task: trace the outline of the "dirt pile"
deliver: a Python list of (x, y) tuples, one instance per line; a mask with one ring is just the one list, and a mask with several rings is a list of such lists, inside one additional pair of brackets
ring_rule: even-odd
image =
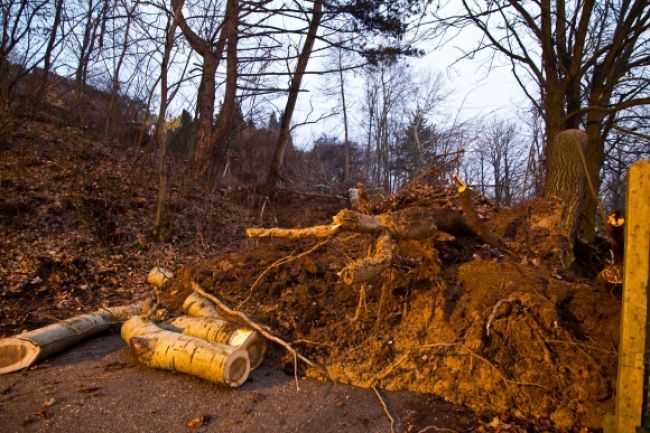
[[(477, 236), (455, 237), (443, 232), (422, 240), (397, 240), (391, 264), (373, 282), (350, 286), (341, 283), (338, 273), (353, 260), (366, 256), (376, 241), (373, 235), (343, 232), (331, 238), (293, 241), (280, 239), (251, 240), (247, 250), (221, 255), (183, 269), (161, 297), (167, 306), (177, 307), (188, 292), (191, 279), (236, 309), (241, 309), (295, 346), (305, 356), (323, 366), (335, 381), (366, 387), (375, 385), (391, 390), (407, 390), (435, 394), (483, 414), (502, 413), (515, 410), (551, 420), (560, 427), (600, 426), (605, 413), (613, 411), (613, 395), (618, 332), (619, 300), (607, 289), (597, 287), (566, 269), (558, 268), (553, 249), (562, 245), (564, 235), (557, 230), (554, 202), (532, 201), (512, 209), (498, 210), (481, 198), (474, 205), (507, 247), (509, 254), (485, 246)], [(390, 212), (414, 206), (458, 210), (458, 200), (453, 189), (416, 184), (374, 205), (373, 212)], [(303, 221), (303, 226), (326, 222), (326, 215), (319, 221)], [(321, 373), (308, 369), (302, 373), (318, 377)], [(291, 369), (291, 359), (284, 359)]]

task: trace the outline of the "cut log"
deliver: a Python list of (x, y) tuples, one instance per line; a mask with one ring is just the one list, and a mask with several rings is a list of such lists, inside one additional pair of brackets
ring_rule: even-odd
[(358, 183), (356, 188), (350, 188), (348, 191), (349, 200), (351, 209), (358, 212), (365, 214), (370, 214), (371, 208), (371, 203), (367, 191), (362, 183)]
[(245, 350), (162, 329), (153, 323), (136, 316), (128, 320), (123, 324), (121, 333), (122, 337), (134, 352), (138, 361), (149, 367), (176, 371), (199, 377), (215, 383), (222, 383), (232, 387), (240, 387), (247, 379), (250, 372), (250, 359), (247, 351)]
[(184, 334), (209, 341), (228, 345), (234, 347), (243, 349), (247, 351), (250, 359), (250, 366), (251, 370), (256, 368), (262, 363), (267, 348), (265, 339), (257, 332), (233, 322), (214, 317), (197, 317), (181, 316), (169, 321), (170, 324)]
[(167, 281), (169, 281), (173, 276), (172, 272), (164, 268), (157, 267), (152, 268), (147, 277), (147, 283), (151, 284), (159, 289), (163, 288)]
[(197, 293), (193, 292), (185, 300), (182, 306), (183, 311), (189, 316), (201, 318), (202, 317), (215, 317), (219, 318), (220, 316), (218, 311), (213, 303)]
[(0, 340), (0, 374), (10, 373), (24, 369), (86, 338), (104, 331), (112, 325), (125, 321), (130, 317), (139, 314), (147, 301), (143, 301), (133, 304), (101, 309), (91, 313), (81, 315), (35, 330), (20, 334)]
[(622, 264), (624, 257), (624, 229), (625, 219), (619, 211), (612, 211), (607, 217), (605, 223), (605, 231), (609, 239), (611, 247), (612, 258), (613, 264)]

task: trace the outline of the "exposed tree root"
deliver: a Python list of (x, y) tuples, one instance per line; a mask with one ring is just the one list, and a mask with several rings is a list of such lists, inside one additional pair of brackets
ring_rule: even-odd
[(395, 418), (391, 413), (386, 402), (380, 392), (378, 388), (374, 385), (371, 387), (383, 409), (384, 413), (388, 419), (390, 423), (390, 432), (395, 433), (395, 428), (396, 422)]
[(507, 299), (502, 299), (497, 302), (493, 307), (489, 316), (487, 322), (485, 326), (486, 334), (486, 336), (490, 336), (490, 328), (493, 321), (495, 319), (498, 312), (499, 307), (505, 303), (511, 303), (517, 299), (513, 298), (509, 298)]
[(393, 243), (391, 237), (387, 235), (384, 235), (379, 237), (374, 247), (375, 251), (374, 255), (369, 256), (356, 260), (349, 264), (340, 271), (339, 275), (344, 283), (348, 285), (354, 285), (362, 283), (366, 283), (372, 280), (391, 263), (393, 256)]
[(359, 298), (357, 306), (355, 310), (354, 316), (349, 321), (354, 322), (358, 320), (361, 314), (362, 308), (363, 307), (367, 312), (366, 295), (366, 289), (367, 285), (366, 284), (362, 284), (360, 285), (359, 294)]

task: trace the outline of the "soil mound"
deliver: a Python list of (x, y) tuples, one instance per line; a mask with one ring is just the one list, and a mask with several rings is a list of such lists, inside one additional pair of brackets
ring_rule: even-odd
[[(517, 411), (552, 420), (558, 427), (601, 426), (604, 414), (612, 411), (620, 302), (610, 290), (595, 285), (558, 265), (556, 250), (565, 240), (557, 222), (557, 202), (538, 200), (524, 203), (511, 209), (497, 209), (481, 197), (473, 205), (507, 247), (508, 254), (487, 246), (476, 236), (453, 236), (443, 231), (421, 240), (396, 239), (391, 261), (374, 281), (349, 286), (340, 281), (339, 272), (352, 262), (372, 252), (377, 235), (342, 232), (330, 238), (293, 240), (281, 239), (252, 240), (241, 252), (224, 254), (182, 269), (160, 297), (168, 307), (177, 309), (188, 292), (192, 280), (230, 305), (243, 311), (294, 346), (309, 359), (323, 366), (335, 381), (366, 387), (375, 385), (388, 389), (432, 393), (486, 415)], [(458, 211), (458, 200), (453, 189), (417, 183), (371, 206), (374, 213), (393, 212), (412, 207)], [(300, 373), (320, 377), (319, 371), (307, 369)], [(301, 220), (304, 226), (323, 222)]]

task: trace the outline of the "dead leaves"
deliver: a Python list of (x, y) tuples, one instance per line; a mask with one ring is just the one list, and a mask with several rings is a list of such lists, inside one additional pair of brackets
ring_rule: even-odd
[(47, 420), (50, 416), (47, 409), (53, 406), (57, 401), (56, 397), (51, 397), (43, 401), (41, 406), (42, 410), (38, 412), (28, 415), (24, 417), (22, 422), (23, 426), (26, 426), (40, 420)]
[(210, 415), (202, 415), (200, 416), (192, 419), (188, 421), (187, 420), (186, 426), (190, 428), (197, 428), (206, 425), (210, 420)]

